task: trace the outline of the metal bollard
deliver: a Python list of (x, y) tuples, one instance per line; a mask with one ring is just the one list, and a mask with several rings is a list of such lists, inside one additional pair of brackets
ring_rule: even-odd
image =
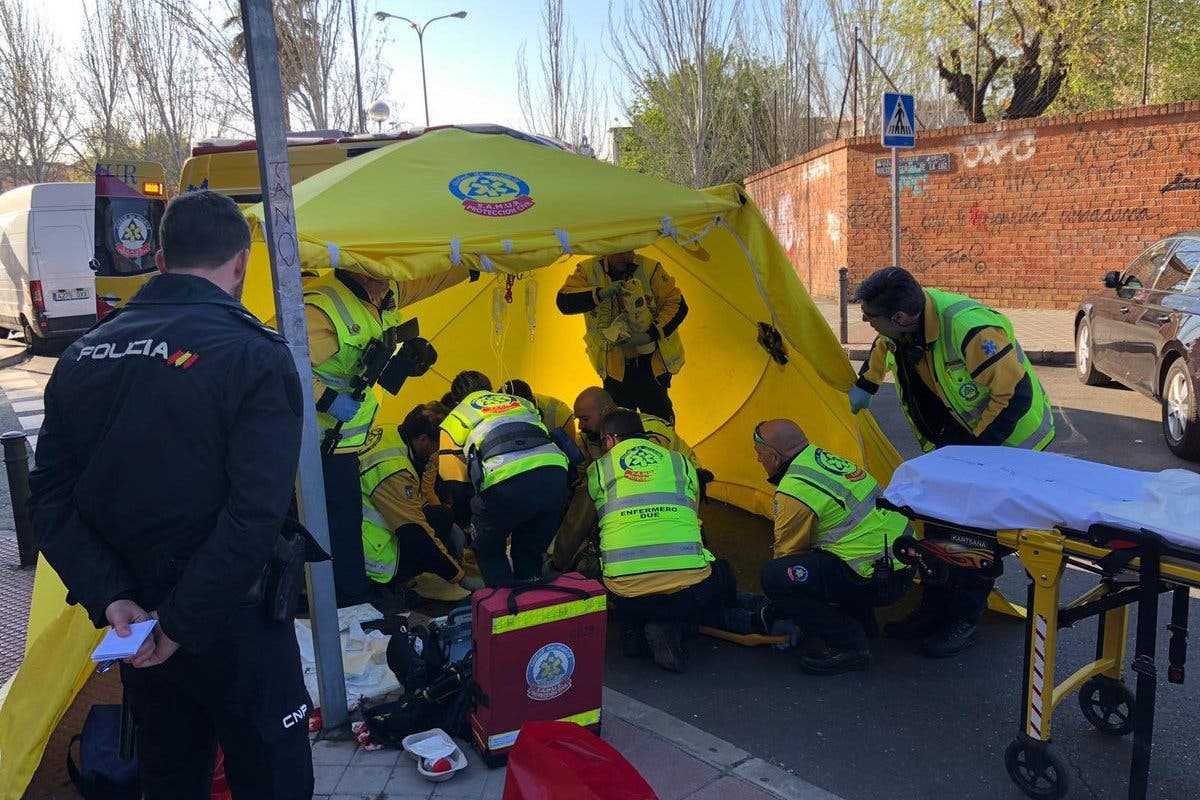
[(839, 300), (840, 342), (845, 345), (848, 341), (848, 270), (846, 267), (838, 268), (839, 292)]
[(29, 455), (27, 445), (27, 435), (22, 431), (11, 431), (0, 435), (2, 445), (14, 520), (21, 568), (31, 568), (37, 564), (37, 547), (27, 505), (30, 494), (29, 483)]

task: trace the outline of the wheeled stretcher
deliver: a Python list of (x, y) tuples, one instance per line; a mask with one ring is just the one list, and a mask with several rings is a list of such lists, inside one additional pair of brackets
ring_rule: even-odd
[[(1052, 454), (993, 447), (952, 447), (933, 452), (900, 465), (879, 504), (905, 514), (927, 532), (924, 539), (899, 542), (897, 556), (919, 565), (924, 575), (935, 580), (947, 564), (975, 568), (997, 574), (1004, 555), (1015, 553), (1029, 578), (1020, 732), (1006, 750), (1005, 761), (1010, 777), (1031, 798), (1062, 798), (1069, 791), (1070, 769), (1050, 742), (1053, 710), (1075, 692), (1086, 720), (1102, 732), (1114, 736), (1134, 735), (1127, 797), (1144, 799), (1148, 784), (1158, 671), (1155, 661), (1159, 594), (1172, 592), (1167, 681), (1180, 684), (1184, 681), (1189, 588), (1200, 588), (1200, 475), (1184, 470), (1144, 473)], [(1091, 617), (1099, 617), (1095, 659), (1056, 685), (1055, 678), (1056, 631)], [(1067, 565), (1097, 574), (1100, 584), (1080, 597), (1060, 607), (1060, 583)], [(1130, 605), (1139, 604), (1133, 670), (1136, 677), (1136, 693), (1123, 682)]]

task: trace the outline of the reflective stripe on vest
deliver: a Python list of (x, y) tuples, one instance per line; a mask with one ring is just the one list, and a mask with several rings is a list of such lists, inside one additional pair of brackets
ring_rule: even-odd
[[(590, 467), (589, 480), (599, 519), (601, 557), (604, 577), (612, 578), (656, 572), (701, 569), (713, 559), (703, 546), (696, 510), (696, 484), (691, 467), (683, 455), (641, 438), (622, 441)], [(624, 461), (632, 452), (637, 460)]]
[(360, 458), (360, 485), (362, 496), (362, 544), (367, 575), (371, 580), (382, 583), (390, 581), (398, 571), (399, 552), (393, 528), (371, 500), (372, 494), (381, 483), (400, 472), (407, 472), (417, 477), (416, 469), (411, 460), (408, 448), (394, 426), (388, 426), (381, 433), (379, 441)]
[(375, 447), (360, 456), (359, 465), (360, 473), (365, 473), (369, 470), (388, 460), (392, 459), (401, 458), (409, 462), (409, 454), (406, 448), (394, 447), (386, 447), (382, 449)]
[(866, 576), (872, 574), (874, 562), (883, 555), (886, 549), (907, 527), (907, 521), (902, 515), (877, 509), (876, 502), (882, 493), (878, 483), (860, 467), (846, 460), (818, 449), (810, 445), (793, 459), (778, 487), (778, 491), (792, 497), (808, 506), (818, 518), (812, 546), (827, 551), (843, 560), (858, 574)]
[(676, 543), (636, 546), (613, 549), (604, 551), (604, 558), (606, 562), (612, 564), (642, 559), (657, 558), (677, 556), (703, 556), (703, 547), (701, 543), (682, 542)]
[[(464, 455), (470, 457), (472, 449), (482, 450), (485, 442), (506, 424), (520, 422), (536, 427), (549, 437), (546, 427), (537, 411), (528, 401), (501, 392), (479, 391), (465, 397), (440, 426), (454, 442), (464, 442), (460, 446)], [(544, 466), (558, 466), (566, 469), (568, 463), (565, 455), (552, 442), (527, 449), (492, 456), (482, 463), (483, 475), (478, 489), (482, 491), (509, 477)], [(504, 400), (505, 410), (485, 414), (471, 403), (488, 394)]]
[[(312, 367), (313, 375), (327, 386), (337, 392), (344, 393), (351, 389), (353, 379), (361, 369), (361, 357), (371, 340), (383, 340), (384, 330), (399, 323), (399, 313), (391, 310), (380, 313), (379, 320), (335, 275), (330, 274), (305, 287), (304, 297), (305, 303), (319, 309), (328, 316), (333, 324), (338, 341), (338, 350), (324, 361)], [(338, 449), (356, 448), (364, 444), (378, 408), (376, 397), (373, 391), (368, 391), (356, 414), (342, 426)], [(317, 412), (318, 423), (322, 430), (328, 430), (336, 424), (336, 419), (326, 412)]]
[(385, 529), (389, 529), (388, 523), (381, 513), (377, 511), (371, 503), (364, 501), (362, 505), (362, 512), (364, 520)]

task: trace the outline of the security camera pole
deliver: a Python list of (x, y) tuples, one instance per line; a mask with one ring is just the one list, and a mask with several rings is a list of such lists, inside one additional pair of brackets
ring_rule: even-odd
[[(285, 336), (300, 376), (309, 374), (311, 365), (305, 319), (291, 178), (283, 120), (283, 100), (278, 57), (278, 45), (271, 0), (240, 0), (258, 151), (266, 243), (269, 254), (279, 331)], [(344, 675), (331, 562), (307, 565), (307, 581), (323, 726), (330, 729), (344, 724), (348, 717)], [(326, 552), (330, 548), (316, 416), (311, 380), (300, 380), (304, 411), (302, 442), (296, 488), (302, 521)]]

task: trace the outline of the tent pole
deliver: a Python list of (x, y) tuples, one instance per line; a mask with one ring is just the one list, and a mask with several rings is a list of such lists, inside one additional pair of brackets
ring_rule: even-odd
[[(278, 329), (285, 336), (299, 375), (304, 413), (302, 441), (296, 487), (301, 520), (327, 553), (330, 547), (312, 382), (307, 379), (311, 366), (305, 318), (292, 187), (283, 120), (283, 102), (278, 55), (278, 45), (271, 0), (240, 0), (255, 126), (258, 146), (266, 245), (269, 253)], [(345, 684), (331, 562), (307, 564), (307, 584), (323, 722), (325, 728), (339, 727), (348, 720)]]

